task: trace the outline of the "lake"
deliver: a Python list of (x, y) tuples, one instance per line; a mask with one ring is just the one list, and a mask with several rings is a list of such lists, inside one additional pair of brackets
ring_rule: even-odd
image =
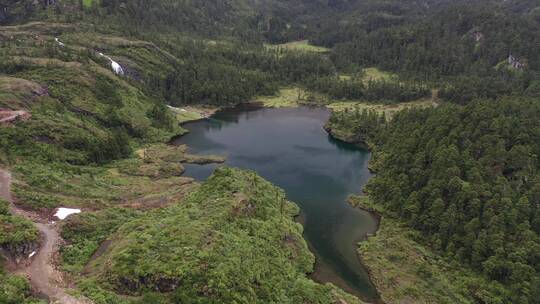
[[(368, 151), (356, 146), (338, 141), (329, 136), (323, 128), (330, 114), (329, 109), (317, 107), (279, 108), (263, 108), (253, 105), (246, 105), (221, 111), (210, 118), (185, 124), (190, 133), (175, 140), (174, 144), (187, 144), (191, 153), (219, 155), (228, 157), (225, 165), (252, 170), (286, 191), (288, 198), (300, 206), (302, 213), (299, 219), (304, 226), (304, 235), (317, 259), (316, 270), (312, 277), (319, 282), (331, 282), (345, 290), (371, 302), (377, 299), (377, 295), (366, 271), (357, 256), (357, 242), (361, 240), (369, 233), (374, 233), (377, 228), (377, 219), (368, 212), (351, 207), (345, 200), (351, 194), (359, 194), (371, 175), (367, 167), (370, 156)], [(210, 176), (217, 165), (186, 165), (186, 175), (202, 181)]]

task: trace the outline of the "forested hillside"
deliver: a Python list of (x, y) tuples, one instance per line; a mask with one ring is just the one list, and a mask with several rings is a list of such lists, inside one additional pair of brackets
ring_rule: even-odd
[[(171, 147), (163, 143), (186, 132), (179, 123), (205, 116), (207, 111), (265, 98), (281, 98), (284, 91), (297, 103), (324, 105), (340, 103), (325, 128), (336, 137), (355, 143), (367, 143), (374, 153), (370, 166), (377, 172), (365, 192), (389, 221), (408, 227), (403, 237), (410, 256), (420, 256), (418, 248), (429, 248), (445, 265), (439, 269), (465, 270), (454, 283), (439, 273), (431, 298), (413, 290), (404, 291), (404, 301), (434, 299), (466, 299), (467, 303), (540, 303), (540, 101), (540, 4), (535, 0), (409, 0), (231, 0), (227, 1), (165, 0), (0, 0), (0, 167), (9, 167), (18, 181), (14, 185), (17, 206), (39, 214), (48, 223), (55, 208), (65, 206), (84, 208), (85, 212), (61, 225), (64, 240), (57, 266), (95, 303), (174, 303), (178, 302), (215, 303), (355, 303), (359, 300), (334, 287), (313, 282), (305, 274), (313, 270), (314, 259), (301, 235), (301, 228), (291, 220), (297, 208), (283, 198), (283, 193), (251, 172), (221, 169), (203, 186), (183, 176), (184, 164), (223, 162), (223, 157), (189, 155), (184, 147)], [(35, 245), (37, 234), (28, 221), (10, 215), (6, 204), (0, 202), (0, 248), (16, 253), (25, 242)], [(3, 265), (0, 271), (0, 303), (37, 303), (26, 280), (7, 274)], [(405, 274), (421, 281), (424, 289), (432, 283), (428, 270), (420, 269), (419, 274)], [(385, 261), (399, 269), (402, 262), (390, 253)], [(386, 274), (386, 279), (401, 292), (401, 281)], [(384, 225), (381, 238), (398, 233)], [(283, 267), (268, 270), (269, 262)], [(1, 232), (13, 230), (21, 232), (14, 235)], [(179, 261), (176, 254), (190, 257)]]
[(503, 99), (495, 101), (476, 100), (466, 106), (444, 105), (435, 108), (406, 110), (395, 115), (390, 122), (383, 123), (380, 116), (372, 112), (335, 114), (331, 119), (329, 126), (335, 134), (353, 142), (368, 142), (375, 152), (371, 167), (378, 173), (368, 184), (366, 190), (372, 200), (383, 207), (383, 214), (404, 222), (410, 227), (423, 233), (422, 242), (450, 259), (465, 264), (493, 281), (490, 285), (482, 286), (486, 293), (484, 300), (495, 303), (538, 303), (540, 276), (540, 262), (538, 254), (540, 247), (540, 158), (540, 126), (537, 118), (540, 113), (538, 99)]
[(511, 289), (513, 293), (502, 298), (503, 303), (538, 303), (540, 280), (540, 262), (538, 254), (540, 247), (540, 161), (540, 126), (537, 118), (540, 113), (539, 103), (535, 101), (517, 100), (504, 100), (496, 102), (476, 102), (466, 107), (444, 107), (428, 110), (413, 110), (399, 114), (377, 137), (377, 175), (368, 186), (368, 192), (390, 212), (424, 234), (427, 242), (435, 249), (470, 266)]

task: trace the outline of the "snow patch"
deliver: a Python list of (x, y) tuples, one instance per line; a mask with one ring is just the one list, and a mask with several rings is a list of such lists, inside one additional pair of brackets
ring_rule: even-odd
[(63, 220), (69, 216), (70, 215), (74, 214), (81, 213), (81, 210), (79, 209), (63, 208), (59, 208), (55, 214), (55, 216), (61, 220)]

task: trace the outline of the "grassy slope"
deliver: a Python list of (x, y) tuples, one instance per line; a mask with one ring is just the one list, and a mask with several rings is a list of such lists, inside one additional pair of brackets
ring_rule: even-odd
[(297, 87), (292, 87), (288, 88), (284, 88), (280, 89), (277, 95), (273, 96), (262, 96), (257, 98), (256, 100), (262, 102), (265, 107), (272, 107), (276, 108), (285, 107), (293, 107), (299, 105), (302, 101), (304, 95), (305, 97), (305, 91)]
[[(372, 210), (383, 215), (376, 236), (370, 237), (367, 241), (360, 243), (358, 252), (369, 271), (372, 279), (380, 294), (383, 301), (388, 304), (409, 303), (444, 304), (465, 303), (497, 303), (484, 298), (482, 287), (485, 282), (483, 278), (471, 271), (460, 266), (452, 265), (433, 251), (417, 242), (420, 236), (417, 232), (405, 227), (396, 220), (389, 216), (384, 216), (385, 212), (379, 205), (372, 202), (366, 197), (351, 197), (351, 204)], [(489, 302), (481, 302), (485, 299)]]
[[(23, 244), (32, 243), (36, 242), (39, 236), (38, 232), (31, 222), (20, 217), (9, 214), (8, 203), (0, 199), (0, 250), (7, 250), (9, 255), (18, 255), (18, 252), (13, 252)], [(26, 280), (22, 277), (7, 275), (4, 269), (3, 259), (0, 254), (0, 303), (12, 304), (21, 303), (27, 304), (32, 303), (43, 303), (31, 297), (30, 287)]]
[(396, 113), (405, 109), (416, 107), (422, 107), (436, 106), (436, 103), (430, 100), (417, 100), (419, 101), (408, 102), (393, 104), (383, 104), (362, 102), (350, 101), (346, 101), (334, 102), (328, 105), (329, 108), (337, 112), (342, 111), (351, 111), (357, 109), (357, 108), (361, 111), (365, 110), (369, 111), (373, 111), (379, 114), (383, 114), (384, 113), (387, 119), (391, 119)]
[[(359, 303), (359, 301), (330, 285), (321, 285), (307, 278), (306, 273), (313, 270), (314, 258), (302, 236), (302, 227), (292, 220), (298, 212), (298, 206), (286, 201), (284, 192), (251, 172), (221, 167), (201, 187), (182, 202), (171, 207), (150, 212), (123, 225), (110, 238), (112, 244), (90, 263), (86, 270), (89, 275), (81, 284), (86, 294), (98, 303), (105, 303), (102, 299), (128, 303), (143, 303), (152, 299), (153, 303), (169, 303), (173, 301), (187, 301), (191, 303), (339, 303)], [(78, 217), (90, 227), (95, 227), (94, 221)], [(127, 298), (116, 293), (131, 295)], [(78, 229), (92, 233), (90, 229)], [(157, 295), (156, 290), (163, 292)]]
[(380, 70), (378, 68), (374, 67), (369, 67), (371, 68), (367, 68), (363, 69), (364, 78), (363, 76), (364, 81), (368, 82), (369, 81), (390, 80), (396, 77), (396, 75), (392, 73)]
[[(89, 161), (89, 145), (108, 138), (114, 128), (119, 125), (128, 130), (130, 147), (152, 146), (186, 130), (174, 125), (169, 128), (157, 128), (147, 113), (155, 104), (155, 100), (144, 93), (144, 84), (135, 79), (139, 69), (147, 69), (151, 72), (163, 68), (174, 58), (149, 44), (118, 37), (89, 34), (88, 40), (78, 39), (83, 36), (75, 26), (50, 23), (31, 23), (25, 25), (0, 28), (0, 41), (4, 44), (0, 51), (0, 72), (0, 107), (27, 110), (33, 115), (30, 120), (13, 125), (0, 127), (0, 165), (10, 167), (16, 179), (13, 189), (19, 206), (39, 211), (46, 216), (53, 214), (53, 208), (75, 206), (82, 209), (85, 214), (93, 210), (104, 210), (103, 214), (118, 214), (119, 218), (123, 213), (115, 210), (131, 209), (142, 210), (160, 207), (181, 199), (195, 186), (190, 178), (178, 177), (184, 171), (181, 162), (188, 160), (202, 160), (185, 155), (185, 149), (164, 149), (159, 145), (156, 149), (168, 152), (142, 159), (133, 153), (125, 159), (98, 166)], [(80, 271), (101, 240), (99, 237), (90, 237), (78, 246), (67, 245), (62, 251), (64, 259), (63, 268), (73, 273)], [(3, 269), (0, 273), (0, 303), (22, 303), (29, 292), (28, 285), (21, 279), (3, 273)], [(24, 233), (25, 220), (0, 215), (2, 232), (17, 231), (6, 235), (0, 233), (0, 243), (24, 240), (35, 234)], [(109, 63), (98, 56), (93, 43), (119, 61), (133, 73), (128, 77), (120, 77), (111, 72)], [(61, 48), (53, 39), (57, 36), (67, 45)]]
[(334, 137), (343, 141), (355, 143), (360, 142), (365, 142), (361, 138), (364, 136), (358, 136), (357, 132), (355, 128), (359, 125), (359, 121), (363, 118), (354, 116), (354, 113), (363, 113), (363, 111), (367, 111), (369, 113), (375, 113), (379, 116), (384, 114), (385, 120), (391, 120), (396, 113), (403, 110), (418, 107), (424, 108), (425, 107), (437, 106), (437, 104), (431, 100), (417, 100), (419, 101), (391, 104), (384, 104), (360, 102), (348, 101), (335, 102), (326, 106), (333, 110), (333, 116), (338, 118), (329, 120), (325, 126), (325, 129)]
[(28, 283), (25, 279), (21, 277), (8, 275), (3, 268), (3, 262), (0, 256), (0, 303), (11, 304), (45, 304), (46, 302), (32, 297), (30, 287)]
[[(7, 93), (0, 94), (0, 106), (28, 110), (32, 115), (32, 120), (7, 128), (1, 128), (3, 144), (0, 150), (0, 161), (6, 165), (9, 163), (20, 181), (14, 188), (18, 198), (18, 203), (34, 209), (45, 208), (49, 209), (63, 205), (96, 209), (115, 203), (124, 202), (152, 191), (161, 192), (171, 184), (182, 185), (181, 178), (173, 176), (183, 172), (181, 165), (164, 162), (157, 164), (146, 164), (147, 173), (127, 169), (142, 162), (134, 156), (130, 159), (111, 163), (105, 166), (94, 166), (88, 159), (88, 145), (109, 137), (112, 129), (121, 126), (130, 134), (129, 142), (130, 146), (139, 146), (149, 142), (167, 141), (171, 136), (185, 131), (174, 124), (170, 129), (155, 127), (152, 118), (147, 114), (156, 101), (143, 93), (143, 84), (132, 77), (119, 77), (110, 70), (109, 63), (98, 56), (94, 49), (106, 50), (132, 72), (142, 68), (154, 71), (164, 68), (173, 58), (148, 43), (117, 37), (89, 33), (88, 37), (76, 31), (74, 26), (49, 23), (32, 23), (26, 25), (0, 28), (0, 37), (14, 36), (4, 41), (5, 46), (1, 51), (6, 63), (3, 70), (9, 74), (0, 77), (0, 87), (8, 88)], [(169, 178), (166, 182), (158, 181), (150, 186), (149, 181), (157, 176)], [(67, 45), (60, 48), (55, 42), (53, 32)]]
[(0, 199), (0, 248), (7, 250), (10, 254), (17, 254), (17, 252), (9, 252), (25, 243), (30, 243), (37, 242), (39, 237), (39, 233), (38, 231), (31, 222), (19, 216), (11, 215), (9, 211), (9, 204)]
[(307, 52), (324, 53), (329, 52), (329, 49), (324, 47), (316, 46), (310, 44), (308, 40), (304, 40), (300, 41), (295, 41), (282, 44), (270, 45), (266, 45), (266, 47), (274, 49), (279, 49), (294, 50), (303, 52)]
[[(279, 217), (271, 195), (282, 193), (251, 173), (231, 173), (220, 182), (223, 187), (237, 183), (241, 190), (249, 193), (248, 199), (261, 200), (267, 213), (263, 219), (247, 217), (228, 223), (229, 214), (242, 206), (220, 205), (221, 210), (216, 210), (211, 199), (223, 197), (223, 202), (244, 204), (239, 195), (231, 197), (233, 189), (204, 188), (218, 192), (199, 192), (191, 196), (188, 210), (181, 205), (170, 205), (182, 200), (198, 186), (189, 179), (178, 176), (183, 172), (182, 163), (199, 163), (222, 160), (216, 157), (204, 158), (187, 155), (184, 147), (172, 148), (157, 143), (183, 131), (179, 128), (166, 129), (155, 127), (153, 119), (147, 115), (155, 101), (145, 94), (144, 85), (138, 82), (138, 73), (157, 73), (168, 68), (173, 56), (148, 43), (89, 32), (83, 34), (73, 27), (46, 23), (0, 28), (1, 37), (14, 37), (3, 41), (7, 46), (0, 51), (7, 60), (4, 66), (3, 85), (21, 89), (3, 97), (7, 107), (27, 109), (32, 115), (32, 119), (0, 130), (2, 135), (1, 163), (10, 166), (17, 180), (14, 189), (18, 204), (50, 216), (53, 209), (62, 206), (83, 208), (83, 214), (72, 217), (63, 224), (62, 236), (68, 241), (61, 249), (62, 269), (79, 282), (78, 287), (99, 303), (156, 303), (173, 300), (175, 296), (192, 298), (209, 291), (199, 284), (202, 275), (207, 284), (219, 291), (215, 301), (229, 300), (265, 302), (268, 297), (275, 301), (296, 303), (304, 299), (313, 303), (334, 303), (342, 298), (353, 304), (358, 301), (334, 287), (320, 285), (306, 278), (305, 273), (311, 271), (314, 262), (301, 235), (301, 227), (292, 221), (294, 206), (286, 201), (287, 214)], [(132, 255), (140, 261), (141, 269), (123, 260), (123, 250), (146, 250), (168, 256), (165, 248), (177, 253), (184, 251), (184, 242), (205, 239), (207, 232), (225, 236), (232, 243), (220, 241), (230, 260), (252, 254), (253, 260), (227, 266), (223, 262), (223, 252), (206, 250), (201, 242), (190, 243), (194, 252), (202, 254), (198, 258), (212, 258), (216, 271), (208, 273), (202, 260), (185, 260), (190, 263), (201, 262), (196, 273), (171, 272), (179, 268), (166, 269), (167, 263), (179, 263), (173, 257), (155, 265), (155, 257), (147, 260), (146, 256)], [(129, 130), (129, 145), (135, 149), (143, 147), (125, 158), (100, 165), (92, 164), (84, 144), (110, 137), (111, 122), (116, 122)], [(146, 293), (148, 287), (155, 283), (162, 284), (162, 276), (178, 276), (195, 284), (175, 295)], [(168, 223), (173, 243), (162, 247), (162, 243), (151, 248), (141, 245), (138, 240), (164, 229), (163, 223)], [(96, 48), (108, 54), (128, 69), (128, 77), (120, 77), (111, 72), (109, 63), (96, 55)], [(153, 278), (131, 291), (135, 298), (115, 295), (120, 286), (128, 286), (143, 274)], [(107, 251), (112, 249), (111, 268), (105, 269), (94, 264), (111, 255), (98, 256)], [(191, 212), (209, 215), (178, 223), (181, 230), (174, 226), (179, 218)], [(230, 285), (224, 290), (222, 281), (241, 277), (245, 279), (241, 287)], [(252, 180), (259, 181), (260, 187), (248, 190), (245, 185)], [(61, 48), (53, 41), (56, 35), (66, 46)], [(191, 113), (177, 116), (178, 121), (191, 118)], [(197, 195), (206, 208), (196, 205)], [(276, 267), (268, 268), (269, 256)], [(138, 225), (147, 232), (130, 229)], [(232, 240), (247, 246), (233, 246)], [(36, 89), (44, 90), (45, 94), (35, 94)], [(126, 236), (119, 239), (110, 235), (122, 235)], [(240, 288), (233, 293), (228, 288)], [(191, 230), (185, 234), (175, 233)]]

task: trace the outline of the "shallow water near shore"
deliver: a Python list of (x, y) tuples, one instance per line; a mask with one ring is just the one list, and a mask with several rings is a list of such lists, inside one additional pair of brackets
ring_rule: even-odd
[[(220, 111), (208, 119), (184, 124), (190, 133), (175, 140), (174, 144), (187, 144), (191, 153), (220, 155), (228, 157), (225, 165), (253, 170), (268, 180), (285, 190), (289, 199), (298, 204), (302, 211), (302, 221), (304, 225), (304, 235), (317, 258), (316, 271), (313, 275), (314, 279), (320, 282), (331, 282), (345, 290), (358, 296), (367, 301), (376, 301), (377, 293), (357, 255), (357, 242), (377, 230), (377, 219), (368, 212), (351, 207), (346, 201), (347, 195), (360, 193), (363, 186), (371, 176), (367, 167), (370, 155), (367, 150), (335, 140), (326, 133), (323, 127), (330, 114), (328, 109), (317, 107), (279, 108), (281, 109), (261, 108), (250, 105)], [(186, 165), (186, 175), (199, 180), (205, 180), (218, 165)]]

